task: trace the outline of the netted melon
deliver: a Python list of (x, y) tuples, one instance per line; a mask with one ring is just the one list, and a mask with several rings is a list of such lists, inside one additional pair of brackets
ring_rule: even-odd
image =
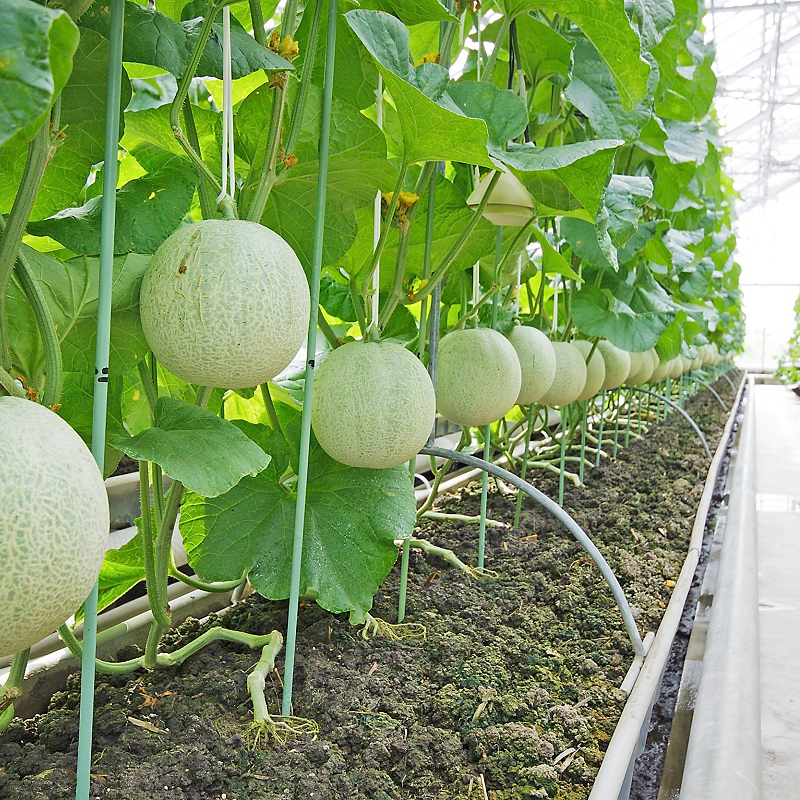
[(584, 390), (587, 379), (587, 369), (583, 354), (574, 344), (566, 342), (554, 342), (553, 346), (556, 357), (557, 366), (553, 383), (550, 388), (540, 400), (540, 404), (550, 406), (561, 406), (575, 401)]
[(109, 505), (103, 479), (88, 448), (68, 424), (49, 409), (28, 400), (3, 396), (0, 400), (0, 532), (0, 564), (3, 570), (0, 585), (0, 657), (24, 650), (55, 630), (79, 608), (96, 582), (104, 555), (109, 533)]
[(416, 356), (400, 345), (388, 342), (351, 342), (332, 351), (320, 365), (314, 380), (312, 414), (312, 427), (321, 446), (334, 459), (349, 466), (371, 468), (387, 468), (396, 466), (412, 459), (425, 444), (434, 425), (436, 400), (432, 383), (425, 368)]
[(556, 366), (556, 356), (551, 342), (543, 332), (530, 326), (518, 326), (513, 329), (508, 337), (518, 356), (521, 369), (521, 386), (517, 400), (518, 405), (526, 405), (538, 401), (550, 387), (555, 376)]
[(630, 371), (631, 365), (630, 358), (630, 354), (614, 345), (609, 340), (599, 340), (597, 348), (605, 361), (605, 378), (601, 388), (608, 390), (617, 388), (624, 383)]
[(595, 347), (592, 353), (593, 347), (591, 342), (584, 340), (575, 340), (571, 343), (576, 346), (581, 352), (586, 360), (587, 370), (587, 378), (584, 388), (577, 398), (577, 402), (587, 400), (596, 395), (602, 387), (605, 379), (605, 362), (601, 353), (599, 353)]
[(482, 328), (451, 331), (439, 343), (436, 397), (438, 411), (449, 420), (464, 426), (480, 426), (499, 420), (515, 405), (520, 392), (522, 375), (519, 359), (514, 348), (506, 337), (494, 330)]
[(259, 224), (240, 220), (207, 220), (179, 228), (156, 251), (145, 273), (141, 287), (140, 314), (145, 336), (156, 357), (170, 372), (191, 383), (227, 388), (243, 388), (265, 383), (291, 363), (307, 335), (310, 305), (308, 284), (301, 265), (293, 250), (278, 234)]

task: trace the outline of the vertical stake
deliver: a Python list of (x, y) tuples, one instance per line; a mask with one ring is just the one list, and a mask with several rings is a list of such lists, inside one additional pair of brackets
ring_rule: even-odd
[(587, 416), (588, 414), (588, 400), (584, 400), (582, 404), (581, 438), (580, 449), (579, 478), (582, 484), (584, 480), (584, 465), (586, 442)]
[[(110, 340), (111, 308), (119, 136), (124, 10), (124, 0), (111, 0), (111, 12), (106, 114), (101, 232), (100, 272), (99, 281), (92, 426), (92, 453), (102, 474), (104, 468)], [(76, 800), (88, 800), (90, 791), (97, 621), (98, 587), (96, 583), (85, 602), (84, 634), (82, 646), (79, 739), (77, 761)]]
[(558, 502), (559, 506), (563, 506), (565, 477), (566, 452), (567, 436), (567, 427), (570, 416), (570, 410), (571, 406), (568, 404), (560, 407), (561, 421), (561, 434), (559, 472), (559, 497)]
[[(477, 566), (479, 570), (484, 570), (485, 558), (485, 543), (488, 495), (488, 472), (482, 471), (482, 482), (479, 535)], [(496, 226), (496, 233), (494, 269), (494, 286), (498, 284), (499, 274), (499, 267), (502, 260), (502, 246), (503, 230), (502, 226)], [(491, 457), (491, 424), (487, 424), (484, 429), (484, 450), (483, 457), (487, 462)], [(496, 327), (497, 317), (497, 293), (495, 289), (492, 301), (492, 328)]]
[(601, 398), (600, 417), (598, 429), (598, 437), (597, 450), (595, 462), (595, 466), (597, 469), (600, 465), (600, 463), (603, 435), (606, 394), (606, 389), (602, 390)]
[(311, 307), (307, 345), (307, 356), (302, 417), (292, 562), (282, 705), (282, 715), (290, 716), (292, 711), (293, 672), (294, 668), (302, 559), (310, 443), (313, 378), (315, 369), (316, 340), (326, 199), (336, 34), (336, 24), (338, 15), (337, 0), (329, 0), (324, 79), (319, 146), (319, 162), (320, 166), (317, 190), (314, 241), (310, 283)]

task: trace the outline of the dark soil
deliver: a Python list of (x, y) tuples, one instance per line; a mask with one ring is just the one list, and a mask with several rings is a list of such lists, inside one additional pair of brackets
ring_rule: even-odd
[[(109, 800), (336, 800), (346, 798), (437, 800), (525, 800), (535, 798), (585, 799), (625, 699), (619, 688), (633, 654), (610, 592), (592, 562), (556, 522), (527, 500), (519, 529), (489, 528), (486, 563), (499, 577), (479, 582), (418, 549), (411, 552), (407, 622), (422, 623), (428, 631), (425, 640), (364, 639), (346, 621), (311, 604), (301, 607), (293, 712), (318, 722), (320, 736), (254, 750), (245, 745), (251, 714), (245, 680), (258, 655), (239, 645), (213, 644), (178, 668), (124, 678), (97, 676), (92, 796)], [(656, 627), (679, 572), (708, 465), (693, 430), (675, 413), (610, 462), (588, 473), (586, 487), (567, 487), (565, 507), (595, 540), (625, 589), (643, 633)], [(60, 800), (74, 797), (78, 696), (76, 675), (40, 717), (14, 723), (0, 739), (0, 798), (11, 800)], [(286, 605), (253, 597), (221, 618), (224, 625), (256, 633), (286, 629)], [(478, 525), (449, 522), (426, 524), (419, 534), (474, 563)], [(704, 391), (686, 405), (714, 448), (727, 416), (713, 397)], [(440, 501), (439, 511), (477, 515), (480, 493), (472, 487)], [(376, 597), (374, 614), (389, 621), (396, 619), (397, 568)], [(506, 523), (513, 519), (515, 496), (493, 489), (489, 501), (489, 517)], [(556, 476), (537, 470), (535, 484), (550, 496), (557, 496)], [(187, 623), (167, 640), (170, 646), (196, 633), (200, 625)], [(277, 710), (281, 683), (273, 676), (271, 708)], [(733, 395), (726, 381), (715, 386), (730, 403)]]

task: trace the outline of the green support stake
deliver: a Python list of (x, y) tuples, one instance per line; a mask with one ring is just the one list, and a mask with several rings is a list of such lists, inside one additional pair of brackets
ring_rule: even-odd
[(284, 716), (292, 715), (292, 697), (302, 558), (311, 428), (312, 391), (315, 368), (316, 340), (327, 185), (336, 35), (336, 23), (338, 16), (337, 0), (329, 0), (324, 79), (319, 142), (319, 174), (317, 190), (314, 240), (310, 284), (310, 296), (311, 310), (309, 324), (299, 459), (296, 508), (293, 541), (292, 566), (286, 640), (282, 712)]
[(606, 390), (603, 388), (601, 395), (600, 419), (598, 429), (598, 436), (597, 451), (595, 461), (595, 466), (597, 469), (600, 465), (601, 451), (602, 447), (604, 423), (604, 419), (606, 399)]
[[(423, 262), (423, 276), (429, 279), (431, 272), (433, 234), (435, 211), (435, 202), (436, 182), (438, 174), (438, 168), (431, 176), (429, 184), (428, 197), (428, 211), (426, 219), (426, 229)], [(403, 543), (401, 560), (398, 599), (398, 607), (397, 620), (398, 624), (404, 620), (406, 611), (409, 563), (410, 555), (410, 543), (407, 538)], [(428, 335), (427, 298), (422, 301), (420, 316), (420, 327), (418, 353), (420, 360), (424, 362), (425, 346)], [(438, 306), (435, 312), (432, 303), (438, 303), (438, 294), (434, 294), (431, 300), (431, 316), (438, 315)], [(415, 458), (410, 463), (410, 474), (413, 485), (415, 469)]]
[[(92, 453), (102, 474), (104, 468), (110, 341), (111, 307), (119, 137), (124, 11), (124, 0), (111, 0), (110, 37), (107, 92), (101, 232), (100, 272), (99, 281), (92, 428)], [(85, 603), (85, 611), (81, 666), (80, 714), (77, 762), (76, 800), (89, 800), (92, 759), (92, 742), (97, 624), (98, 588), (96, 583)]]
[(625, 447), (629, 447), (629, 440), (631, 421), (631, 414), (633, 402), (633, 389), (632, 387), (628, 389), (626, 408), (626, 417), (625, 440)]
[(580, 454), (579, 477), (582, 484), (584, 480), (584, 464), (586, 444), (587, 414), (588, 416), (588, 400), (582, 402), (581, 438), (580, 447)]
[(569, 404), (560, 408), (561, 420), (561, 436), (560, 451), (559, 474), (559, 486), (558, 505), (563, 507), (565, 481), (566, 450), (568, 421), (571, 415), (570, 410), (571, 406)]
[[(478, 552), (477, 565), (479, 570), (483, 570), (485, 561), (485, 542), (488, 495), (488, 473), (484, 471), (482, 475), (482, 482)], [(496, 286), (498, 280), (499, 267), (502, 260), (502, 242), (503, 230), (502, 226), (496, 226), (496, 239), (494, 269), (494, 281)], [(483, 457), (485, 461), (489, 461), (491, 457), (491, 424), (486, 424), (484, 431), (484, 450)], [(497, 317), (497, 297), (495, 292), (492, 302), (492, 328), (496, 327)]]
[(619, 435), (619, 418), (622, 401), (622, 391), (618, 389), (616, 392), (616, 412), (615, 417), (614, 440), (612, 457), (615, 461), (618, 453)]

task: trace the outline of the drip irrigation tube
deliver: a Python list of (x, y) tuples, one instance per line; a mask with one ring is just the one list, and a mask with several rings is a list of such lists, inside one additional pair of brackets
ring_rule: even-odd
[(718, 393), (708, 382), (701, 379), (696, 376), (692, 375), (687, 375), (688, 379), (693, 381), (708, 389), (721, 405), (723, 409), (728, 410), (728, 408)]
[(701, 441), (708, 457), (712, 459), (712, 454), (705, 437), (700, 428), (688, 413), (677, 403), (665, 396), (641, 387), (630, 387), (641, 393), (647, 394), (662, 400), (680, 413), (690, 424), (697, 434)]
[(742, 381), (718, 446), (711, 462), (690, 537), (688, 552), (664, 615), (615, 729), (588, 800), (617, 800), (628, 796), (634, 762), (645, 742), (652, 707), (660, 687), (662, 678), (697, 566), (704, 537), (707, 519), (718, 475), (727, 449), (736, 415), (745, 387)]
[(597, 566), (610, 587), (622, 615), (624, 624), (636, 655), (644, 655), (646, 651), (625, 595), (615, 575), (596, 546), (575, 520), (556, 503), (530, 484), (512, 473), (492, 463), (470, 455), (437, 447), (426, 446), (420, 452), (426, 455), (446, 458), (470, 466), (476, 467), (505, 481), (525, 493), (541, 505), (561, 522), (590, 556)]

